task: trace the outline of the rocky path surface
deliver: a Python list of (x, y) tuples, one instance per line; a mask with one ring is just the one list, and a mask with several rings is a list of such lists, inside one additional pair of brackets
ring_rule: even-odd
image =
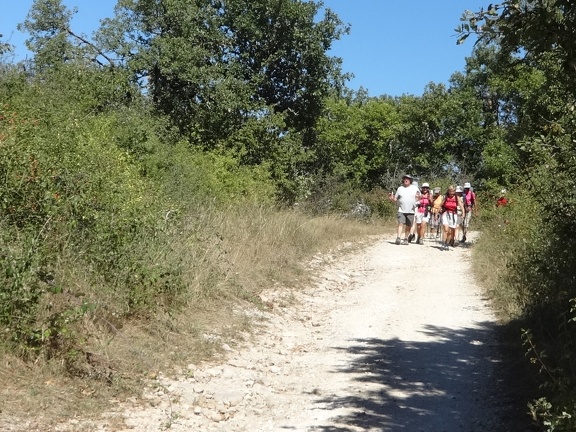
[(269, 291), (264, 300), (275, 305), (274, 313), (261, 313), (262, 324), (254, 341), (237, 351), (226, 345), (227, 357), (220, 362), (188, 366), (175, 380), (160, 376), (152, 382), (142, 398), (123, 405), (118, 413), (108, 413), (100, 421), (88, 424), (79, 420), (62, 426), (60, 430), (141, 431), (298, 431), (333, 432), (376, 431), (429, 432), (516, 431), (526, 430), (506, 423), (510, 404), (497, 371), (502, 362), (496, 334), (497, 324), (488, 301), (470, 277), (461, 277), (470, 273), (470, 246), (443, 252), (434, 240), (427, 240), (424, 245), (396, 245), (388, 238), (382, 238), (377, 243), (343, 259), (334, 260), (322, 274), (315, 285), (304, 291), (290, 294), (289, 303), (283, 292)]

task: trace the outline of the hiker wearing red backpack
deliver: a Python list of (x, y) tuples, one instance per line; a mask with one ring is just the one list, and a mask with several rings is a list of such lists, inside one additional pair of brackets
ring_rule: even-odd
[(464, 207), (462, 199), (456, 195), (456, 187), (452, 185), (448, 187), (448, 188), (442, 204), (442, 214), (443, 236), (441, 250), (449, 250), (449, 246), (454, 246), (455, 233), (458, 221), (458, 212), (459, 208), (464, 213)]
[(430, 191), (430, 187), (429, 183), (425, 182), (422, 186), (419, 199), (416, 203), (416, 211), (415, 215), (416, 231), (417, 239), (416, 244), (420, 245), (424, 244), (423, 240), (426, 232), (426, 227), (429, 221), (431, 212), (431, 204), (432, 204)]
[(472, 212), (476, 217), (477, 215), (478, 209), (476, 201), (476, 196), (471, 187), (471, 183), (466, 182), (463, 189), (464, 189), (462, 197), (465, 211), (462, 226), (463, 237), (462, 238), (462, 242), (466, 242), (466, 236), (472, 216)]

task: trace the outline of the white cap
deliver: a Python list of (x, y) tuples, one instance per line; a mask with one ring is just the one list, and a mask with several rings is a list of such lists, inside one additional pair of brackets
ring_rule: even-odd
[(469, 189), (471, 188), (471, 184), (469, 182), (465, 182), (467, 183), (464, 183), (464, 189), (468, 188)]
[(429, 183), (426, 182), (422, 184), (422, 188), (427, 187), (429, 188), (429, 186), (430, 188)]

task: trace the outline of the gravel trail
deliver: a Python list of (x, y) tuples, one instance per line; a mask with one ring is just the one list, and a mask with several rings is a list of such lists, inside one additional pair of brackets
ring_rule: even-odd
[[(424, 245), (394, 245), (392, 239), (383, 237), (374, 244), (344, 258), (332, 260), (313, 286), (304, 291), (291, 294), (289, 303), (285, 292), (271, 290), (265, 294), (264, 301), (274, 305), (274, 313), (249, 312), (260, 315), (262, 323), (254, 340), (238, 351), (225, 345), (227, 356), (219, 362), (187, 366), (175, 380), (160, 376), (151, 383), (142, 398), (122, 405), (117, 413), (108, 413), (99, 422), (85, 423), (80, 420), (62, 426), (59, 430), (144, 431), (230, 431), (234, 432), (285, 431), (330, 432), (372, 431), (417, 432), (525, 431), (521, 426), (509, 425), (509, 399), (498, 371), (502, 362), (497, 335), (497, 323), (489, 303), (470, 275), (470, 244), (443, 252), (435, 240), (427, 239)], [(315, 266), (327, 258), (318, 257)]]

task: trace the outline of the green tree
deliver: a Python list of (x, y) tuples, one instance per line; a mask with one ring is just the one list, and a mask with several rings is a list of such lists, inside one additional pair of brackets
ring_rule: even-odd
[(325, 9), (323, 19), (317, 19), (322, 3), (287, 0), (235, 0), (227, 2), (223, 12), (225, 19), (225, 26), (232, 35), (233, 56), (240, 66), (243, 79), (254, 84), (257, 98), (273, 108), (275, 113), (285, 114), (287, 127), (310, 133), (321, 112), (325, 97), (332, 92), (334, 88), (341, 88), (343, 84), (340, 68), (341, 59), (330, 57), (327, 53), (334, 40), (338, 39), (348, 30), (331, 10)]
[(481, 41), (490, 42), (496, 42), (502, 50), (503, 55), (516, 54), (522, 56), (538, 56), (544, 53), (554, 53), (560, 63), (563, 73), (563, 81), (567, 82), (574, 88), (576, 76), (576, 40), (574, 36), (574, 29), (576, 25), (576, 8), (572, 0), (507, 0), (497, 4), (491, 4), (477, 12), (467, 11), (462, 18), (463, 24), (456, 29), (460, 33), (459, 44), (472, 34), (477, 35)]
[(367, 188), (373, 187), (379, 184), (383, 176), (393, 169), (395, 162), (391, 147), (400, 126), (397, 110), (393, 100), (384, 98), (359, 99), (348, 101), (342, 98), (334, 98), (329, 101), (323, 117), (319, 121), (317, 129), (318, 137), (318, 143), (315, 149), (315, 157), (322, 172), (326, 175), (336, 174), (352, 182), (358, 187)]
[(477, 100), (474, 95), (457, 87), (449, 88), (441, 84), (430, 83), (421, 97), (405, 96), (398, 99), (398, 107), (400, 114), (402, 129), (398, 135), (396, 150), (399, 163), (412, 173), (434, 177), (447, 175), (452, 176), (459, 172), (465, 171), (471, 174), (476, 171), (482, 146), (482, 135), (479, 129), (480, 113)]
[(490, 79), (501, 89), (514, 89), (514, 133), (506, 136), (509, 145), (519, 145), (521, 180), (539, 211), (540, 220), (534, 222), (532, 241), (525, 245), (518, 245), (514, 261), (508, 268), (515, 286), (526, 299), (524, 309), (525, 315), (533, 320), (533, 331), (528, 338), (531, 347), (547, 347), (546, 359), (538, 355), (543, 370), (547, 371), (545, 397), (532, 404), (532, 411), (550, 431), (573, 431), (576, 426), (574, 387), (576, 380), (576, 342), (572, 326), (576, 293), (576, 272), (572, 264), (576, 259), (576, 240), (566, 233), (573, 232), (576, 213), (576, 200), (573, 190), (576, 162), (574, 157), (576, 118), (576, 40), (573, 34), (576, 22), (576, 8), (572, 0), (535, 0), (509, 1), (491, 5), (485, 10), (464, 14), (464, 23), (458, 29), (462, 40), (475, 32), (481, 41), (495, 44), (500, 49), (498, 62), (511, 68), (516, 76), (512, 79), (501, 74)]
[(5, 54), (9, 53), (13, 50), (13, 46), (10, 44), (2, 41), (3, 34), (0, 34), (0, 57), (5, 55)]
[(144, 78), (150, 94), (159, 112), (168, 115), (180, 132), (197, 144), (212, 147), (226, 139), (245, 122), (272, 113), (284, 115), (286, 130), (293, 129), (310, 137), (314, 123), (320, 114), (324, 97), (342, 81), (338, 60), (327, 55), (331, 43), (347, 30), (332, 12), (326, 9), (324, 18), (317, 20), (320, 4), (290, 0), (232, 0), (228, 1), (202, 0), (191, 2), (180, 0), (121, 0), (117, 5), (115, 18), (106, 21), (98, 37), (107, 50), (114, 51), (137, 77)]
[(77, 12), (75, 7), (72, 11), (63, 5), (61, 0), (35, 0), (24, 22), (18, 25), (18, 30), (30, 33), (30, 37), (26, 42), (27, 48), (34, 53), (34, 64), (37, 70), (46, 70), (65, 63), (84, 61), (102, 64), (100, 59), (105, 60), (107, 64), (113, 65), (114, 62), (83, 35), (76, 33), (71, 29), (70, 22), (73, 15)]

